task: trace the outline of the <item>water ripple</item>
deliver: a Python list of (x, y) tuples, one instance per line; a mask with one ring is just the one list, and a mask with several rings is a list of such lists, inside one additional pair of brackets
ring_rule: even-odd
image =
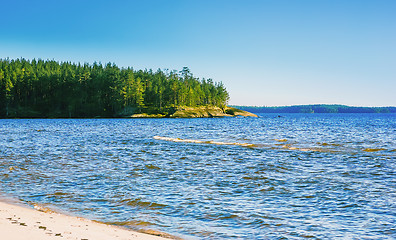
[(324, 115), (294, 114), (280, 118), (264, 115), (256, 119), (116, 119), (0, 120), (0, 177), (3, 191), (29, 203), (59, 209), (97, 220), (136, 229), (153, 229), (189, 239), (257, 239), (308, 238), (317, 239), (354, 238), (392, 239), (395, 235), (396, 183), (395, 179), (396, 115)]

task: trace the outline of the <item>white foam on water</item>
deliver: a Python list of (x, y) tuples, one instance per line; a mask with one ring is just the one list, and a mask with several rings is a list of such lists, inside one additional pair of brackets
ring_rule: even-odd
[(334, 152), (332, 153), (339, 152), (335, 149), (329, 149), (316, 147), (308, 148), (302, 148), (294, 147), (289, 144), (284, 144), (286, 145), (282, 145), (283, 150), (284, 149), (297, 151), (308, 152)]
[(225, 142), (209, 141), (205, 141), (192, 139), (188, 139), (174, 138), (158, 136), (154, 136), (153, 139), (160, 140), (175, 142), (194, 143), (206, 144), (223, 145), (234, 145), (248, 147), (253, 147), (256, 145), (248, 143), (229, 142)]
[[(153, 139), (167, 141), (175, 142), (188, 143), (209, 144), (218, 145), (230, 145), (248, 147), (263, 148), (267, 148), (278, 149), (280, 148), (293, 151), (310, 152), (333, 152), (331, 153), (339, 152), (339, 150), (333, 148), (329, 149), (330, 148), (314, 147), (302, 147), (304, 148), (294, 146), (291, 144), (283, 144), (279, 146), (278, 147), (279, 144), (272, 145), (256, 144), (247, 143), (231, 142), (225, 142), (206, 140), (207, 141), (192, 139), (188, 139), (174, 138), (158, 136), (154, 136)], [(287, 142), (283, 140), (282, 140), (279, 142)]]

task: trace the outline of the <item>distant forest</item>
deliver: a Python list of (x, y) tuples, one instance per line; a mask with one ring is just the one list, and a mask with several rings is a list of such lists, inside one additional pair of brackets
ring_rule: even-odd
[(244, 106), (232, 106), (242, 110), (247, 111), (254, 113), (396, 113), (396, 107), (354, 107), (342, 105), (325, 105), (322, 104), (318, 105), (298, 105), (292, 106), (270, 107), (266, 107)]
[(110, 63), (104, 65), (96, 62), (92, 64), (84, 63), (59, 62), (51, 60), (26, 60), (22, 58), (14, 60), (6, 59), (0, 59), (0, 118), (31, 117), (56, 117), (113, 117), (138, 112), (165, 112), (170, 108), (181, 106), (212, 106), (225, 107), (229, 98), (229, 94), (221, 82), (215, 82), (211, 79), (200, 79), (193, 76), (189, 69), (185, 67), (180, 71), (169, 71), (135, 70), (131, 68), (122, 68)]

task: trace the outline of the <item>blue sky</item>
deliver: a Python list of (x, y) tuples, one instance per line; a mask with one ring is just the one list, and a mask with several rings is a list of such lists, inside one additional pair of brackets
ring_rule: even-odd
[(273, 106), (322, 103), (361, 106), (396, 106), (396, 1), (392, 0), (242, 0), (194, 0), (89, 1), (79, 0), (57, 1), (38, 1), (0, 0), (1, 21), (0, 36), (0, 58), (36, 58), (78, 62), (113, 62), (122, 67), (132, 66), (136, 69), (172, 69), (180, 70), (185, 66), (189, 67), (195, 76), (223, 82), (230, 94), (230, 104), (241, 105)]

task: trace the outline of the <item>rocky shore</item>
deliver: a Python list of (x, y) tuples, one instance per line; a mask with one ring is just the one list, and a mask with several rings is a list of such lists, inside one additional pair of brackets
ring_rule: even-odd
[(219, 107), (211, 106), (202, 106), (198, 107), (179, 107), (172, 109), (167, 113), (137, 113), (122, 117), (135, 118), (204, 118), (227, 117), (234, 117), (238, 116), (245, 117), (258, 117), (255, 114), (235, 108), (231, 107), (226, 107), (223, 109)]

